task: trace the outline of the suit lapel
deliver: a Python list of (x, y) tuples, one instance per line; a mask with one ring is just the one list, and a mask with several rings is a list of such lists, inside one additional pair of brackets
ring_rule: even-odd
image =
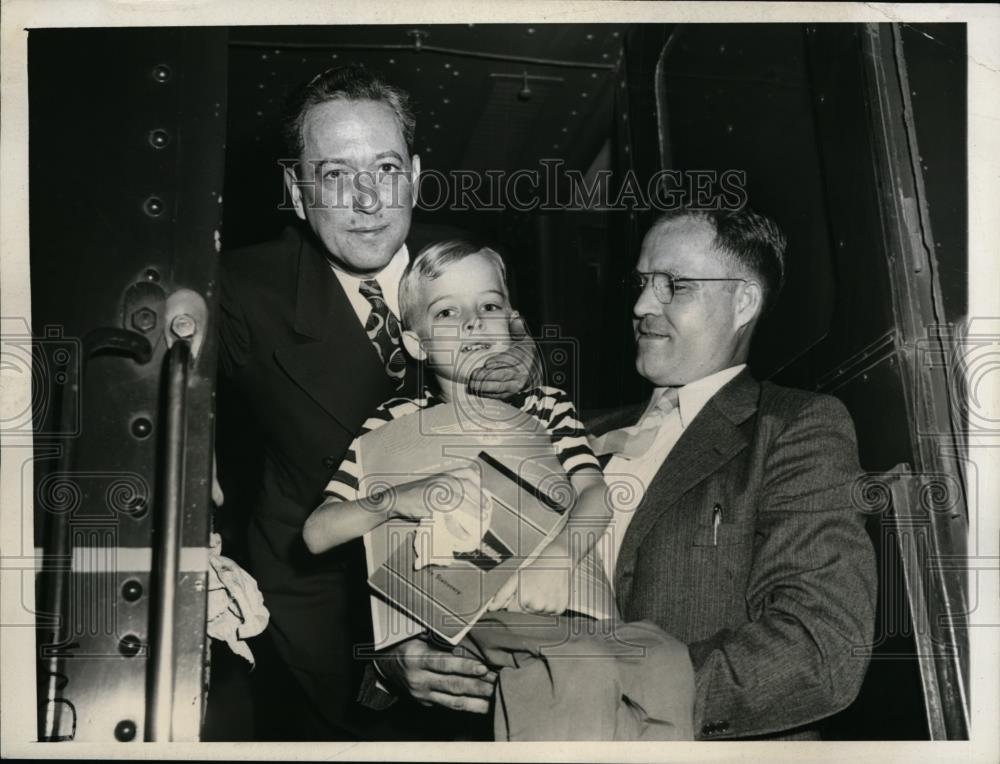
[(639, 549), (646, 536), (664, 512), (687, 492), (720, 469), (748, 445), (748, 439), (739, 426), (756, 412), (760, 386), (745, 369), (712, 397), (682, 434), (651, 482), (644, 498), (626, 532), (615, 568), (615, 588), (621, 604), (626, 603)]
[(355, 432), (378, 404), (390, 396), (394, 389), (386, 374), (370, 341), (340, 284), (324, 257), (307, 237), (303, 236), (300, 243), (294, 329), (307, 340), (279, 348), (274, 352), (277, 363), (299, 387), (351, 432)]

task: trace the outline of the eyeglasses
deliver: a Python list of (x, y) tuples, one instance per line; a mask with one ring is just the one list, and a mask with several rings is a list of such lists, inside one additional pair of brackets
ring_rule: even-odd
[(637, 297), (643, 292), (648, 284), (652, 282), (653, 291), (656, 298), (663, 304), (671, 303), (676, 293), (683, 290), (686, 284), (692, 282), (721, 282), (732, 281), (747, 282), (747, 279), (737, 278), (707, 278), (675, 277), (668, 273), (660, 272), (653, 272), (645, 273), (633, 270), (627, 280), (627, 284)]

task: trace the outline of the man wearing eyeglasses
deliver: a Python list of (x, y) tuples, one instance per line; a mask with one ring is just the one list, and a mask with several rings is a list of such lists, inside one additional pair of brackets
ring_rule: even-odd
[(616, 508), (600, 547), (623, 616), (627, 621), (650, 620), (685, 643), (695, 672), (694, 730), (699, 738), (820, 738), (817, 722), (847, 706), (855, 698), (867, 667), (866, 649), (872, 642), (876, 588), (873, 549), (850, 494), (860, 470), (853, 426), (845, 407), (834, 398), (756, 381), (746, 364), (755, 327), (764, 311), (774, 303), (783, 282), (785, 238), (774, 222), (751, 211), (678, 211), (661, 216), (646, 236), (632, 281), (636, 294), (633, 311), (638, 371), (656, 387), (649, 402), (590, 423), (596, 452), (603, 454), (608, 485), (631, 486), (637, 501)]

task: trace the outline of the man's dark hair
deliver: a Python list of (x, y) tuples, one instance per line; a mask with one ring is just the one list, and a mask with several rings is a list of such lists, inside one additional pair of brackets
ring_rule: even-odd
[(360, 65), (353, 64), (327, 69), (296, 90), (287, 101), (282, 122), (282, 132), (285, 148), (289, 158), (300, 159), (304, 146), (302, 127), (306, 114), (313, 106), (337, 99), (352, 101), (373, 101), (385, 103), (393, 112), (401, 129), (408, 151), (413, 154), (415, 123), (408, 94), (402, 90), (388, 84), (380, 77)]
[(685, 219), (702, 221), (711, 225), (715, 232), (714, 246), (738, 267), (755, 275), (760, 280), (763, 291), (762, 315), (772, 308), (784, 284), (786, 237), (780, 228), (773, 220), (746, 207), (739, 210), (704, 210), (683, 207), (665, 212), (655, 220), (653, 227)]

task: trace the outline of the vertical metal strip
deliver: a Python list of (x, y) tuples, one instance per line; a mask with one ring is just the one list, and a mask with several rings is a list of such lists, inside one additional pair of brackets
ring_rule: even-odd
[(167, 360), (167, 379), (162, 504), (157, 535), (156, 557), (158, 561), (157, 582), (153, 594), (154, 623), (150, 639), (150, 684), (148, 698), (146, 740), (153, 742), (168, 741), (172, 738), (172, 720), (174, 701), (175, 634), (176, 595), (180, 563), (181, 527), (183, 515), (184, 473), (186, 431), (186, 402), (190, 349), (188, 341), (177, 340), (170, 349)]
[[(911, 437), (918, 473), (945, 475), (963, 487), (960, 503), (965, 505), (964, 478), (957, 466), (942, 453), (940, 439), (923, 436), (955, 426), (941, 401), (949, 401), (950, 388), (945, 370), (920, 366), (919, 343), (928, 342), (944, 357), (948, 356), (941, 337), (926, 330), (937, 320), (939, 291), (930, 245), (933, 241), (923, 201), (908, 85), (896, 24), (868, 24), (862, 40), (872, 108), (873, 141), (883, 209), (883, 217), (897, 325), (901, 335), (906, 405), (913, 413)], [(920, 659), (921, 673), (933, 672), (935, 676), (922, 676), (932, 735), (943, 730), (948, 739), (968, 739), (969, 715), (966, 684), (968, 649), (964, 618), (968, 610), (966, 584), (960, 573), (947, 576), (941, 561), (945, 558), (964, 558), (969, 524), (967, 509), (962, 513), (931, 512), (928, 517), (929, 555), (922, 570), (906, 569), (915, 559), (904, 556), (903, 563), (908, 582), (926, 574), (925, 586), (910, 595), (924, 598), (920, 605), (934, 616), (929, 624), (936, 642), (950, 645), (954, 653)], [(946, 613), (935, 612), (940, 601)]]

